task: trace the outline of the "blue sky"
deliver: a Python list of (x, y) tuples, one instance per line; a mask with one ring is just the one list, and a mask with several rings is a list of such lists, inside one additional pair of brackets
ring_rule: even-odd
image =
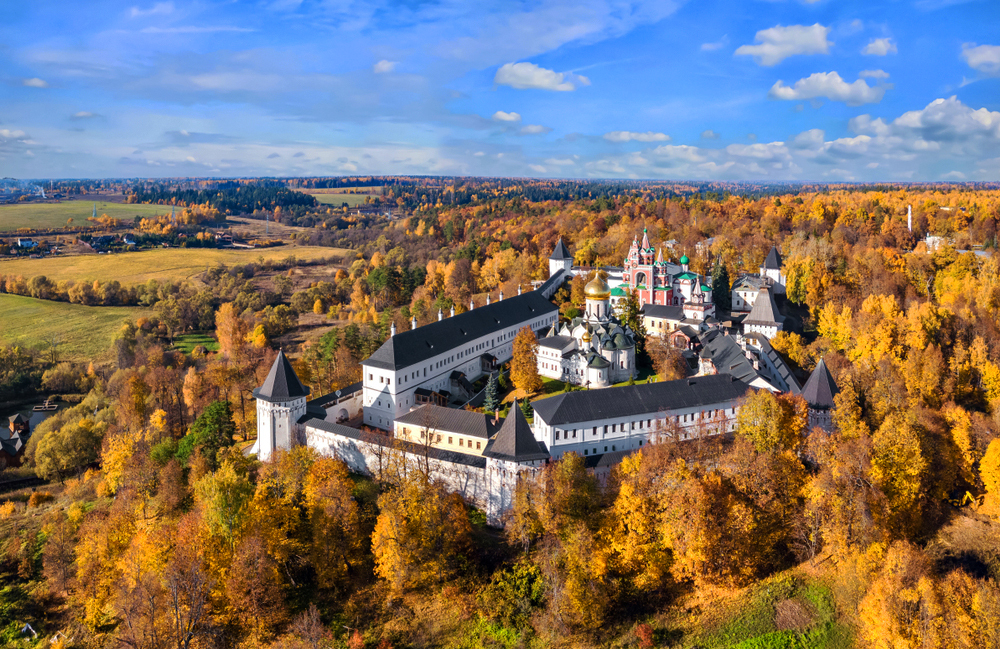
[(328, 0), (85, 2), (5, 2), (0, 41), (0, 175), (19, 177), (129, 177), (386, 174), (741, 180), (1000, 180), (1000, 3), (996, 0), (582, 0), (543, 2)]

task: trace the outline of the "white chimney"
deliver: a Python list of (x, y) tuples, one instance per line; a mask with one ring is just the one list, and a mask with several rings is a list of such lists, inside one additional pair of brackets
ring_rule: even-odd
[(395, 322), (391, 322), (390, 333), (390, 337), (391, 337), (395, 336), (396, 332), (396, 327)]
[(438, 317), (438, 321), (441, 321), (443, 318), (443, 312), (439, 307)]
[(908, 231), (912, 233), (912, 205), (908, 205)]
[(416, 329), (417, 327), (417, 320), (415, 316), (413, 316), (411, 322), (411, 327), (412, 329)]
[(518, 286), (518, 295), (520, 296), (522, 293), (522, 289), (520, 283)]
[(450, 310), (450, 317), (454, 317), (455, 315), (455, 309), (453, 305)]
[(499, 293), (499, 296), (498, 301), (502, 301), (504, 296), (502, 289)]
[(491, 297), (489, 293), (487, 294), (486, 303), (488, 305), (490, 305), (491, 301)]

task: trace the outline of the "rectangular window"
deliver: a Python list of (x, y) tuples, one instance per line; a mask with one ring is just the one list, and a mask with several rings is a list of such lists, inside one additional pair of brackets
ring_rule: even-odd
[(555, 440), (559, 440), (560, 438), (560, 431), (556, 430), (555, 433)]
[(371, 372), (369, 375), (369, 379), (370, 381), (373, 380), (373, 375)]
[(481, 442), (476, 441), (476, 449), (479, 450), (480, 450), (481, 446)]
[(461, 437), (459, 440), (459, 446), (462, 447), (464, 446), (464, 441)]
[(453, 439), (450, 435), (448, 438), (448, 444), (451, 445), (453, 444)]
[(436, 437), (436, 441), (439, 442), (443, 441), (442, 440), (442, 435), (438, 434)]

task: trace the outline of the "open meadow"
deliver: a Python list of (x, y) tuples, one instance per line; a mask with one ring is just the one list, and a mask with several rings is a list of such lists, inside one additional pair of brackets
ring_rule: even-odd
[(163, 248), (107, 255), (84, 255), (35, 259), (21, 259), (0, 262), (0, 275), (31, 277), (43, 275), (54, 281), (70, 280), (75, 281), (116, 280), (125, 285), (144, 283), (151, 279), (180, 281), (192, 279), (209, 268), (222, 264), (229, 266), (264, 260), (279, 260), (292, 256), (304, 260), (331, 258), (344, 259), (351, 251), (335, 248), (308, 246), (281, 246), (273, 248), (240, 249)]
[[(358, 194), (344, 193), (343, 188), (336, 191), (332, 190), (299, 190), (315, 197), (320, 204), (328, 205), (341, 206), (346, 202), (350, 208), (365, 204), (368, 197), (372, 197), (381, 196), (377, 192)], [(371, 188), (370, 189), (376, 190), (379, 188)]]
[(75, 226), (86, 226), (88, 217), (92, 217), (95, 201), (98, 216), (105, 214), (112, 218), (125, 219), (132, 219), (137, 216), (146, 217), (169, 214), (171, 206), (138, 204), (130, 204), (81, 199), (56, 203), (30, 203), (7, 205), (0, 205), (0, 232), (14, 232), (24, 228), (41, 229), (65, 227), (68, 219), (72, 218)]
[(149, 309), (126, 307), (96, 307), (37, 299), (7, 294), (0, 294), (0, 344), (14, 344), (30, 348), (40, 348), (46, 350), (54, 343), (57, 347), (59, 359), (85, 362), (105, 358), (116, 335), (124, 322), (153, 312)]

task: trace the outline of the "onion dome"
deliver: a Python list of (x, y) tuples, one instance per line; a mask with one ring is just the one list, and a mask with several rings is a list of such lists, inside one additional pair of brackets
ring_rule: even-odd
[(585, 332), (581, 338), (583, 342), (588, 343), (591, 341), (591, 335), (589, 331)]
[(689, 264), (689, 258), (685, 255), (683, 255), (680, 259), (680, 264), (684, 265)]
[(603, 271), (598, 271), (594, 279), (585, 286), (584, 292), (587, 299), (592, 299), (603, 300), (610, 298), (611, 289), (605, 279), (606, 275)]
[(625, 349), (631, 346), (624, 335), (619, 334), (614, 337), (614, 346), (618, 349)]

